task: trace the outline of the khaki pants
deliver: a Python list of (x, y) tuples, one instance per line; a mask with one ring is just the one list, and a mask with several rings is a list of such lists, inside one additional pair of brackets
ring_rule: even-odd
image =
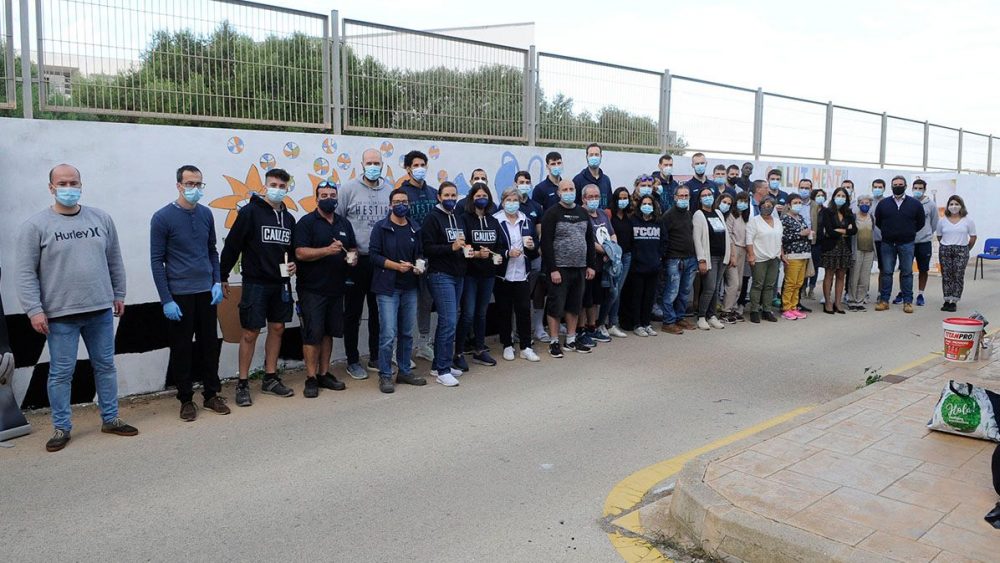
[(849, 305), (862, 305), (866, 297), (869, 290), (871, 277), (871, 270), (875, 256), (875, 251), (866, 251), (856, 250), (854, 253), (854, 259), (850, 277), (847, 288), (849, 299)]
[(741, 291), (742, 278), (746, 264), (746, 251), (745, 247), (733, 246), (732, 254), (736, 267), (726, 265), (725, 276), (723, 311), (734, 311)]
[(786, 311), (794, 309), (799, 304), (799, 291), (805, 280), (805, 276), (809, 260), (807, 259), (790, 259), (785, 267), (785, 273), (784, 284), (782, 294), (782, 310)]

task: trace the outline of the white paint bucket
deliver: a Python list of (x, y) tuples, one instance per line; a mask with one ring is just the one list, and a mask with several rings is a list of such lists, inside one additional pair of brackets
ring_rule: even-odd
[(980, 344), (984, 329), (984, 322), (969, 318), (954, 317), (943, 320), (944, 342), (944, 356), (947, 360), (959, 362), (973, 362), (977, 360)]

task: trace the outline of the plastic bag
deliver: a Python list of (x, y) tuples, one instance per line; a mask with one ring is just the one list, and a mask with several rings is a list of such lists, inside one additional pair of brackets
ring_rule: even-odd
[(971, 437), (1000, 442), (1000, 429), (997, 422), (996, 413), (1000, 408), (1000, 395), (967, 383), (957, 383), (952, 379), (943, 390), (934, 410), (933, 416), (927, 425), (929, 429)]

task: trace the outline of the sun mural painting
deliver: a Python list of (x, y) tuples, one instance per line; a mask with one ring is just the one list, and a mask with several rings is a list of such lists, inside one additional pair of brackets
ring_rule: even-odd
[[(249, 202), (252, 192), (262, 196), (266, 193), (260, 172), (256, 164), (251, 164), (244, 181), (229, 176), (223, 175), (234, 194), (215, 199), (208, 204), (213, 208), (228, 211), (224, 224), (227, 229), (231, 228), (240, 209)], [(283, 202), (288, 209), (297, 211), (299, 208), (295, 201), (286, 196)]]

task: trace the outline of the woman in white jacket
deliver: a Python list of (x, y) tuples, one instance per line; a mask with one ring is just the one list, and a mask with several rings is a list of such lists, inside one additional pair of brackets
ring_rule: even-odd
[[(726, 221), (723, 211), (719, 210), (711, 188), (703, 188), (699, 195), (700, 208), (694, 212), (692, 219), (693, 236), (701, 283), (701, 290), (698, 306), (698, 316), (697, 327), (705, 331), (711, 328), (722, 329), (726, 326), (716, 316), (719, 292), (718, 287), (725, 273), (724, 265), (729, 263), (731, 240), (726, 225)], [(719, 202), (732, 206), (731, 196), (724, 195), (719, 197)]]

